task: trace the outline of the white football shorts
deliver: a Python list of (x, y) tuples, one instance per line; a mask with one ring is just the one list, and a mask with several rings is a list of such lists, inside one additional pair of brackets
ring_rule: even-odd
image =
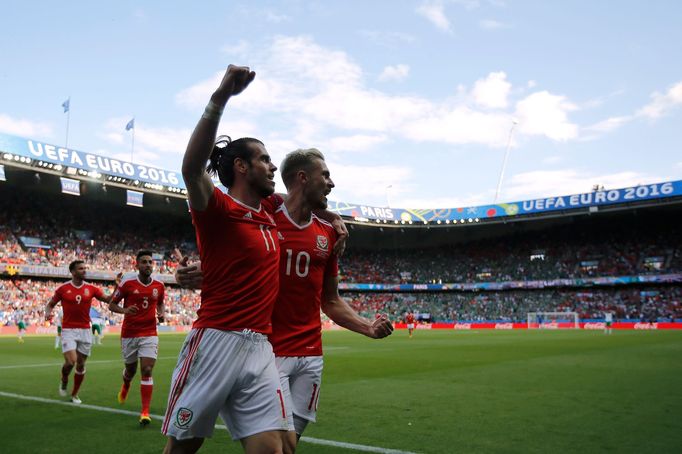
[(90, 328), (63, 328), (61, 336), (62, 349), (62, 353), (75, 350), (86, 356), (90, 356), (92, 344), (92, 334)]
[(322, 374), (323, 366), (323, 356), (310, 356), (308, 357), (276, 357), (276, 363), (285, 400), (289, 405), (287, 415), (290, 426), (290, 430), (294, 430), (292, 414), (312, 422), (316, 422), (316, 414), (318, 406)]
[(266, 431), (288, 430), (287, 413), (284, 395), (281, 388), (272, 347), (266, 336), (247, 330), (240, 332), (202, 328), (191, 330), (186, 339), (174, 370), (166, 413), (161, 433), (180, 440), (211, 437), (218, 415), (222, 418), (230, 432), (233, 439), (237, 440)]
[(148, 336), (144, 337), (121, 338), (121, 346), (122, 354), (125, 364), (128, 364), (136, 362), (138, 358), (150, 358), (157, 359), (158, 353), (158, 336)]

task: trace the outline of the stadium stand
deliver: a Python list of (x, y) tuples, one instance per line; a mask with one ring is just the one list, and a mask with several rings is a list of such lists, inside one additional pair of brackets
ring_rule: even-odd
[[(532, 219), (522, 222), (437, 228), (421, 227), (412, 228), (353, 225), (348, 249), (339, 266), (343, 284), (354, 308), (367, 317), (385, 311), (398, 322), (408, 310), (416, 313), (421, 322), (481, 321), (486, 320), (523, 322), (530, 311), (573, 311), (585, 320), (600, 319), (609, 310), (620, 320), (672, 320), (682, 318), (682, 291), (676, 281), (665, 281), (666, 276), (682, 274), (682, 240), (676, 220), (680, 209), (678, 205), (625, 208), (593, 216), (564, 215), (550, 219)], [(140, 247), (155, 250), (156, 270), (162, 274), (171, 275), (177, 265), (170, 256), (175, 247), (196, 258), (194, 235), (185, 201), (146, 193), (144, 209), (124, 205), (123, 189), (98, 183), (84, 183), (81, 197), (61, 194), (57, 176), (46, 175), (37, 180), (31, 171), (9, 171), (9, 180), (0, 184), (0, 262), (5, 268), (0, 279), (0, 326), (14, 323), (13, 311), (23, 309), (28, 325), (41, 325), (43, 307), (58, 284), (69, 278), (64, 269), (71, 260), (84, 259), (91, 269), (109, 272), (96, 277), (110, 286), (111, 272), (133, 271), (134, 255)], [(199, 304), (198, 293), (168, 287), (169, 326), (189, 326)], [(491, 289), (426, 291), (424, 284), (513, 282), (522, 284), (510, 290)], [(415, 284), (410, 291), (357, 293), (354, 283), (394, 285)], [(11, 267), (23, 265), (52, 267), (42, 274), (12, 276)], [(565, 278), (573, 283), (548, 288), (524, 289), (523, 284), (532, 281), (547, 282)], [(596, 287), (587, 278), (612, 278), (607, 285)], [(109, 323), (118, 324), (119, 318), (110, 313)]]

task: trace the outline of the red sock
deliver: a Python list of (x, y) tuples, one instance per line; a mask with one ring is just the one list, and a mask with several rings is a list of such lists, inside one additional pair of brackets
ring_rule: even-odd
[(72, 396), (76, 396), (82, 383), (83, 382), (86, 370), (84, 369), (80, 373), (77, 369), (74, 375), (74, 385), (72, 393)]
[(144, 414), (149, 414), (152, 395), (153, 389), (153, 380), (151, 376), (147, 377), (141, 377), (140, 393), (141, 392), (142, 412)]

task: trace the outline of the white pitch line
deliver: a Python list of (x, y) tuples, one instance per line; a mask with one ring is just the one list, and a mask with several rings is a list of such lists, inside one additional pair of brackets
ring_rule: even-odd
[(371, 446), (327, 440), (303, 436), (300, 440), (313, 444), (338, 447), (352, 450), (385, 454), (417, 454), (413, 452), (391, 449)]
[[(74, 404), (68, 401), (50, 399), (34, 396), (30, 396), (0, 391), (0, 397), (4, 397), (50, 404), (54, 404), (72, 407), (73, 408), (81, 408), (99, 411), (132, 416), (139, 416), (138, 412), (87, 404)], [(359, 451), (383, 454), (418, 454), (413, 452), (371, 446), (309, 437), (301, 437), (301, 441), (312, 444), (322, 445), (342, 448)], [(160, 415), (150, 414), (151, 418), (156, 420), (163, 421), (164, 417)], [(226, 429), (225, 425), (216, 425), (215, 427), (221, 429)]]
[[(16, 365), (0, 366), (0, 370), (7, 369), (31, 368), (40, 367), (48, 367), (61, 366), (65, 363), (60, 362), (58, 363), (51, 363), (29, 364), (22, 364)], [(91, 364), (114, 363), (123, 361), (123, 359), (119, 359), (115, 360), (92, 360), (86, 362), (86, 366)], [(156, 360), (169, 359), (177, 359), (177, 356), (173, 356), (171, 357), (160, 357)]]

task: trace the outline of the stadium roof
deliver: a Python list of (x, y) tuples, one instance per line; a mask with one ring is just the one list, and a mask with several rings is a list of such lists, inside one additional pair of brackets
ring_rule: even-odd
[[(651, 206), (682, 202), (682, 181), (678, 180), (617, 189), (595, 188), (592, 192), (489, 205), (432, 209), (377, 207), (345, 202), (331, 201), (329, 209), (340, 214), (351, 222), (389, 227), (449, 226), (496, 222), (505, 222), (542, 217), (547, 218), (568, 214), (593, 213), (603, 210), (626, 209), (636, 206)], [(110, 158), (15, 136), (0, 134), (0, 164), (48, 173), (76, 180), (95, 182), (178, 198), (186, 198), (186, 188), (178, 172)], [(0, 172), (0, 179), (4, 179), (4, 172)]]

